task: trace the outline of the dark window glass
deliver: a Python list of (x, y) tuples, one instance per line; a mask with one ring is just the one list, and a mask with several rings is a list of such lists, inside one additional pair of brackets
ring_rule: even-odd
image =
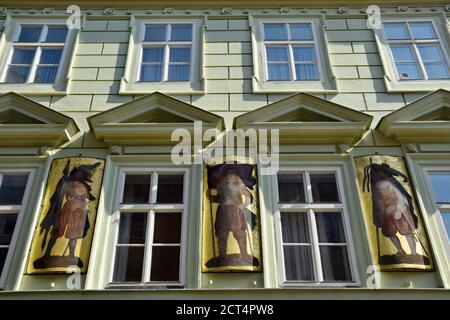
[(314, 280), (314, 272), (312, 258), (311, 254), (311, 250), (309, 246), (284, 246), (284, 260), (285, 266), (286, 280), (291, 281), (301, 280), (302, 281), (309, 281)]
[(143, 263), (144, 253), (145, 247), (116, 247), (116, 255), (114, 271), (113, 281), (122, 282), (128, 281), (131, 282), (141, 282), (142, 280)]
[(3, 270), (7, 255), (9, 248), (0, 248), (0, 276)]
[(183, 203), (183, 185), (184, 175), (176, 174), (158, 174), (158, 186), (157, 199), (157, 203)]
[(154, 232), (154, 236), (153, 243), (181, 243), (181, 225), (182, 217), (181, 213), (176, 212), (170, 213), (165, 212), (165, 213), (155, 213)]
[(122, 203), (149, 203), (150, 186), (151, 178), (151, 174), (127, 174), (125, 178), (125, 183)]
[(150, 279), (152, 281), (179, 281), (180, 254), (180, 247), (177, 246), (169, 247), (154, 246), (152, 250), (151, 276)]
[(318, 231), (319, 243), (346, 243), (345, 237), (344, 228), (340, 212), (316, 212), (316, 222)]
[(12, 236), (14, 231), (17, 218), (17, 214), (16, 213), (12, 213), (10, 214), (0, 214), (0, 245), (10, 245)]
[(313, 202), (318, 203), (340, 203), (339, 196), (336, 182), (335, 173), (311, 173), (310, 176), (311, 187), (312, 189)]
[(322, 263), (323, 276), (325, 281), (352, 281), (351, 272), (347, 251), (347, 248), (344, 246), (320, 246), (320, 252)]
[(279, 173), (277, 177), (278, 177), (278, 185), (279, 203), (305, 203), (305, 191), (303, 179), (303, 173)]
[(0, 189), (0, 204), (13, 204), (18, 205), (22, 204), (23, 197), (27, 182), (28, 178), (28, 174), (15, 174), (11, 175), (5, 174), (1, 182)]
[(147, 213), (121, 213), (120, 218), (119, 233), (118, 244), (144, 244), (146, 236), (147, 217)]
[(308, 243), (310, 242), (307, 216), (305, 212), (282, 212), (281, 215), (282, 235), (284, 243)]

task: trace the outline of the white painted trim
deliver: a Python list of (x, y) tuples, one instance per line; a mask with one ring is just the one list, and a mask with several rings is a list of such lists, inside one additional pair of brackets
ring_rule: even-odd
[[(19, 238), (19, 231), (21, 228), (24, 214), (23, 213), (27, 206), (28, 200), (30, 195), (31, 187), (34, 181), (35, 169), (6, 169), (0, 168), (0, 177), (3, 178), (3, 173), (23, 173), (28, 174), (28, 177), (22, 200), (22, 204), (16, 208), (12, 208), (13, 210), (7, 212), (16, 213), (18, 214), (10, 244), (6, 259), (1, 273), (0, 274), (0, 290), (5, 286), (7, 274), (9, 273), (10, 265), (12, 257), (15, 254), (17, 242)], [(0, 214), (7, 213), (5, 209), (2, 213), (0, 209)], [(1, 186), (1, 179), (0, 184)]]

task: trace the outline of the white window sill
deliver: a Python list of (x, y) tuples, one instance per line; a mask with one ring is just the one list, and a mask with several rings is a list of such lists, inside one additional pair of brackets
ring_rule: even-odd
[(444, 80), (414, 80), (396, 81), (392, 81), (385, 75), (384, 79), (386, 87), (388, 92), (396, 93), (403, 92), (429, 92), (434, 91), (440, 89), (448, 89), (450, 86), (450, 79)]
[(119, 93), (121, 95), (147, 94), (158, 91), (165, 94), (182, 95), (199, 95), (204, 94), (203, 85), (203, 81), (164, 82), (128, 82), (126, 79), (122, 78), (120, 86)]
[(180, 283), (135, 283), (131, 282), (129, 283), (125, 283), (121, 282), (123, 283), (110, 283), (105, 286), (105, 289), (122, 289), (120, 290), (128, 289), (135, 290), (133, 289), (143, 290), (147, 289), (154, 290), (158, 289), (162, 290), (179, 289), (184, 289), (184, 285)]
[(283, 289), (292, 288), (314, 288), (318, 287), (323, 288), (345, 288), (350, 287), (352, 288), (361, 286), (357, 283), (353, 282), (319, 282), (321, 283), (315, 282), (285, 282), (281, 284), (281, 288)]
[(67, 91), (66, 86), (51, 84), (42, 84), (22, 83), (16, 84), (0, 83), (0, 94), (11, 92), (13, 92), (25, 95), (32, 95), (36, 96), (49, 95), (67, 95)]
[(296, 93), (300, 92), (309, 93), (332, 94), (337, 94), (338, 92), (335, 88), (334, 81), (323, 82), (319, 81), (260, 81), (253, 76), (252, 83), (254, 93)]

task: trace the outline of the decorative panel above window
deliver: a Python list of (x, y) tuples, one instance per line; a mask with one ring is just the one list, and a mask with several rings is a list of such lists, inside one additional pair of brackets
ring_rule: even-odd
[(385, 18), (382, 24), (383, 28), (379, 30), (375, 30), (377, 41), (385, 72), (385, 81), (388, 91), (394, 92), (399, 91), (429, 91), (441, 88), (448, 87), (450, 83), (450, 61), (448, 53), (449, 36), (445, 21), (440, 17), (430, 17), (390, 18)]
[(201, 93), (203, 89), (202, 78), (202, 40), (201, 28), (202, 24), (200, 19), (183, 20), (179, 19), (153, 19), (136, 21), (132, 24), (132, 28), (126, 68), (120, 89), (120, 94), (142, 94), (157, 91), (173, 94), (184, 94)]
[(4, 34), (0, 42), (1, 55), (0, 66), (0, 91), (5, 92), (14, 91), (29, 94), (65, 94), (68, 82), (70, 66), (75, 46), (77, 30), (67, 28), (65, 20), (28, 20), (11, 20), (6, 24)]
[(269, 92), (335, 92), (336, 88), (335, 81), (330, 65), (322, 18), (302, 17), (297, 18), (281, 19), (254, 17), (252, 27), (254, 65), (253, 92)]

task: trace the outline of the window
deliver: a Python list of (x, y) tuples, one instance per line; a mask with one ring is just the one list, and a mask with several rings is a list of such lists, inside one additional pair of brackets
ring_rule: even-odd
[(139, 81), (159, 82), (164, 81), (189, 81), (191, 77), (191, 57), (193, 33), (193, 24), (146, 24), (142, 42), (141, 66), (140, 70)]
[(280, 19), (255, 16), (252, 30), (254, 30), (252, 47), (255, 60), (254, 66), (253, 91), (260, 93), (271, 92), (281, 92), (296, 93), (300, 91), (312, 93), (317, 92), (327, 92), (331, 93), (336, 91), (336, 87), (330, 64), (327, 45), (323, 31), (323, 20), (316, 18), (298, 18)]
[(126, 68), (121, 86), (121, 93), (146, 93), (154, 91), (160, 91), (168, 93), (191, 93), (201, 90), (200, 80), (202, 76), (201, 57), (201, 45), (199, 41), (201, 29), (200, 20), (156, 20), (142, 20), (136, 23), (132, 30), (132, 36), (140, 41), (133, 41), (128, 55)]
[(397, 77), (400, 81), (411, 80), (426, 80), (449, 79), (449, 65), (437, 33), (433, 24), (431, 21), (419, 22), (389, 22), (384, 23), (385, 36), (388, 42), (395, 65), (397, 73)]
[(294, 80), (299, 81), (315, 81), (319, 80), (319, 76), (317, 64), (317, 57), (315, 44), (312, 27), (311, 23), (274, 23), (263, 23), (265, 57), (266, 65), (266, 79), (269, 81), (279, 80), (284, 81)]
[(450, 244), (450, 191), (449, 187), (450, 183), (450, 170), (448, 171), (429, 171), (428, 174), (434, 196), (435, 205), (440, 214), (443, 229), (445, 230), (447, 240)]
[(52, 20), (48, 21), (36, 20), (15, 20), (8, 25), (5, 29), (5, 35), (7, 42), (2, 68), (2, 72), (0, 76), (0, 91), (12, 91), (24, 93), (53, 93), (61, 91), (65, 91), (68, 73), (71, 59), (74, 53), (75, 37), (76, 30), (69, 30), (66, 25), (65, 21)]
[(157, 170), (125, 170), (122, 174), (122, 179), (118, 209), (118, 223), (112, 268), (111, 283), (116, 284), (158, 285), (162, 286), (177, 285), (183, 285), (184, 277), (184, 229), (187, 211), (187, 191), (185, 187), (188, 173), (184, 170), (168, 169), (159, 169)]
[(383, 19), (383, 28), (374, 30), (381, 58), (385, 73), (385, 83), (389, 92), (422, 91), (431, 91), (447, 87), (450, 80), (450, 62), (448, 54), (448, 32), (445, 19), (439, 16), (429, 16), (431, 17), (409, 18), (389, 18)]
[(279, 241), (279, 249), (283, 284), (325, 284), (329, 285), (354, 283), (353, 269), (350, 250), (349, 229), (346, 219), (346, 208), (342, 198), (343, 193), (339, 181), (340, 172), (336, 170), (301, 169), (297, 171), (281, 169), (278, 173), (276, 186), (278, 205), (277, 229)]
[(28, 192), (27, 188), (30, 182), (31, 171), (0, 170), (0, 278), (1, 276), (0, 286), (4, 283), (3, 279), (5, 269), (6, 271), (12, 250), (10, 250), (14, 245), (14, 238), (17, 222), (21, 213), (23, 210), (27, 192)]

